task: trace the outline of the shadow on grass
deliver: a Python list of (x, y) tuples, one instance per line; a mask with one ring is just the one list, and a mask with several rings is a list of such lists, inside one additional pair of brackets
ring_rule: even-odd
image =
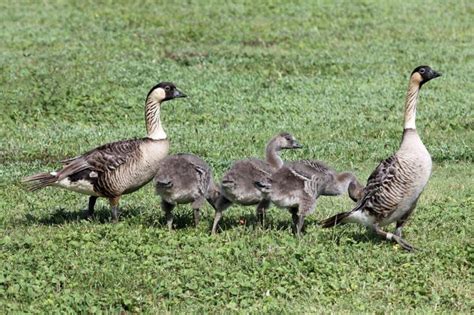
[[(87, 211), (83, 210), (69, 211), (64, 208), (59, 208), (54, 211), (51, 215), (47, 216), (37, 216), (30, 214), (25, 214), (25, 223), (28, 224), (56, 225), (60, 225), (71, 222), (76, 222), (86, 220), (93, 222), (104, 223), (112, 223), (111, 214), (110, 209), (106, 208), (100, 208), (95, 210), (92, 217), (87, 217)], [(132, 218), (140, 215), (141, 213), (140, 208), (134, 208), (132, 209), (128, 209), (121, 211), (120, 215), (119, 220), (123, 220), (127, 218)]]
[(362, 229), (359, 231), (349, 231), (345, 230), (340, 227), (336, 227), (332, 229), (340, 229), (340, 232), (334, 230), (333, 235), (329, 237), (328, 241), (332, 241), (338, 246), (344, 246), (348, 244), (370, 243), (377, 244), (390, 244), (390, 242), (386, 240), (381, 238), (371, 231)]
[[(251, 212), (239, 215), (238, 217), (234, 216), (227, 216), (225, 211), (218, 226), (217, 233), (223, 232), (224, 231), (231, 230), (236, 227), (243, 226), (247, 229), (252, 231), (258, 229), (266, 230), (289, 231), (289, 233), (292, 233), (292, 227), (291, 216), (289, 216), (288, 220), (282, 219), (274, 219), (267, 213), (265, 224), (263, 227), (258, 220), (255, 214)], [(210, 219), (209, 229), (213, 228), (212, 227), (213, 221), (213, 216), (211, 221)]]

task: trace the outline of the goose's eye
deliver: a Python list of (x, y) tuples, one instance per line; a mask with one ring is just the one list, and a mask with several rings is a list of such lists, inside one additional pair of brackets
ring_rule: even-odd
[(170, 86), (166, 86), (165, 89), (165, 91), (170, 91)]
[(425, 68), (421, 68), (419, 71), (420, 75), (421, 74), (425, 73)]

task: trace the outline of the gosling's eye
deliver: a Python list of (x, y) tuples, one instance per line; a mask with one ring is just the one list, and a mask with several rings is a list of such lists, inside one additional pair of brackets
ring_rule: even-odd
[(166, 86), (165, 89), (165, 91), (170, 91), (170, 86)]
[(421, 74), (425, 73), (425, 68), (421, 68), (419, 71), (420, 75)]

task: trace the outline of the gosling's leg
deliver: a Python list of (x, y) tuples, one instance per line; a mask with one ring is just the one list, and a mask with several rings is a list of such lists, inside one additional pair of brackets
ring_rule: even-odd
[(90, 196), (89, 199), (88, 205), (88, 209), (86, 213), (87, 218), (91, 218), (92, 217), (94, 213), (94, 209), (96, 202), (98, 198), (99, 197), (94, 196)]
[(222, 217), (223, 213), (223, 211), (229, 207), (233, 203), (222, 195), (217, 199), (216, 204), (216, 210), (212, 229), (211, 234), (216, 234), (218, 224)]
[(163, 200), (161, 202), (161, 207), (165, 214), (165, 217), (167, 225), (169, 231), (172, 231), (173, 229), (173, 217), (172, 210), (173, 210), (175, 206), (174, 205)]
[(302, 234), (302, 229), (303, 231), (305, 217), (309, 214), (312, 213), (316, 204), (316, 199), (311, 197), (312, 198), (303, 199), (299, 205), (299, 206), (295, 216), (294, 214), (293, 220), (295, 225), (296, 231), (296, 236), (300, 237)]
[(298, 233), (298, 228), (297, 228), (299, 221), (298, 209), (297, 207), (293, 207), (289, 209), (289, 210), (292, 216), (292, 220), (293, 224), (292, 227), (292, 231), (294, 235), (299, 236)]
[(118, 197), (109, 198), (109, 202), (111, 207), (112, 215), (112, 221), (115, 223), (117, 223), (119, 218), (119, 207), (118, 209), (119, 201), (121, 196), (116, 196)]
[(386, 239), (390, 241), (398, 243), (402, 248), (408, 251), (413, 251), (416, 249), (415, 248), (399, 236), (396, 235), (388, 232), (383, 231), (376, 223), (372, 227), (373, 231), (379, 236), (384, 239)]
[(201, 198), (196, 199), (192, 204), (194, 219), (195, 226), (196, 228), (199, 224), (200, 220), (200, 209), (203, 205), (205, 201), (205, 198), (203, 197), (199, 197)]
[(269, 207), (270, 203), (270, 200), (262, 200), (257, 206), (256, 210), (256, 214), (258, 222), (263, 226), (261, 227), (265, 227), (266, 216), (266, 212)]

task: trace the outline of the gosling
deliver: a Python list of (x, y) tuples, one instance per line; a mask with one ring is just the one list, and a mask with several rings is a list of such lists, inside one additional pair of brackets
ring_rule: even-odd
[(288, 163), (275, 172), (269, 181), (255, 182), (256, 187), (269, 196), (270, 200), (278, 207), (288, 209), (292, 216), (294, 234), (299, 237), (303, 228), (305, 217), (313, 212), (315, 208), (317, 199), (321, 196), (336, 196), (347, 192), (352, 200), (356, 201), (360, 199), (364, 188), (353, 174), (349, 172), (339, 173), (322, 162), (314, 160), (302, 160)]
[(250, 205), (257, 205), (256, 212), (258, 221), (263, 225), (265, 224), (266, 211), (270, 204), (270, 200), (264, 197), (263, 193), (253, 185), (257, 181), (264, 181), (270, 178), (273, 173), (283, 166), (283, 161), (279, 155), (281, 150), (290, 149), (298, 149), (302, 147), (291, 134), (284, 132), (273, 137), (268, 143), (266, 147), (266, 161), (254, 158), (236, 161), (223, 177), (221, 185), (221, 194), (216, 202), (216, 210), (212, 230), (212, 234), (216, 233), (217, 227), (224, 211), (234, 203), (247, 206)]
[(161, 197), (161, 207), (165, 214), (168, 228), (171, 232), (173, 221), (173, 216), (172, 211), (177, 204), (187, 204), (191, 203), (194, 215), (194, 221), (196, 228), (200, 221), (200, 209), (206, 200), (214, 209), (216, 200), (219, 195), (219, 190), (215, 184), (212, 177), (212, 172), (207, 163), (197, 156), (190, 154), (178, 154), (165, 157), (159, 164), (158, 171), (154, 179), (155, 188), (156, 194)]

